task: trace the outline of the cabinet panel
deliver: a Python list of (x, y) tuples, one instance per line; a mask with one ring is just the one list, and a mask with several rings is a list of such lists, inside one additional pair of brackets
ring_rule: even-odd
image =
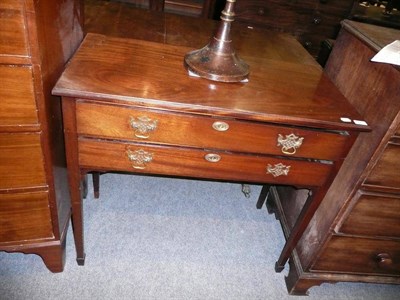
[(37, 111), (36, 107), (33, 83), (32, 80), (32, 67), (16, 66), (8, 66), (0, 65), (0, 80), (2, 87), (0, 90), (0, 99), (1, 103), (0, 108), (0, 126), (15, 125), (30, 125), (38, 123)]
[(381, 187), (392, 188), (400, 190), (400, 145), (393, 144), (389, 143), (384, 151), (383, 155), (381, 157), (374, 167), (369, 175), (365, 181), (364, 184)]
[(0, 242), (9, 242), (29, 240), (48, 238), (53, 238), (53, 232), (51, 222), (50, 210), (48, 202), (48, 192), (37, 192), (35, 193), (26, 193), (4, 194), (0, 194)]
[(0, 60), (2, 56), (9, 56), (13, 55), (18, 56), (28, 56), (28, 47), (27, 40), (25, 34), (25, 22), (23, 14), (24, 6), (24, 0), (1, 0), (0, 3)]
[(371, 236), (395, 237), (400, 238), (400, 198), (389, 194), (372, 194), (359, 192), (355, 199), (356, 203), (340, 228), (340, 232), (348, 234)]
[(0, 134), (0, 189), (8, 189), (38, 186), (44, 186), (46, 181), (45, 182), (44, 164), (40, 141), (40, 134)]

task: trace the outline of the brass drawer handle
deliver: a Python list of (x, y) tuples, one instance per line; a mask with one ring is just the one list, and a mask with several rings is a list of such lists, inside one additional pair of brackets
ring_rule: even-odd
[(205, 160), (207, 160), (209, 162), (215, 163), (220, 161), (221, 160), (221, 156), (217, 154), (211, 153), (205, 155)]
[(221, 132), (227, 131), (229, 128), (229, 124), (225, 122), (221, 121), (217, 121), (212, 124), (213, 129), (214, 129)]
[(134, 135), (139, 138), (144, 139), (145, 139), (149, 138), (149, 134), (157, 129), (158, 120), (154, 120), (146, 116), (140, 116), (136, 118), (131, 116), (129, 122), (132, 129), (134, 129)]
[(282, 146), (281, 150), (283, 154), (291, 155), (295, 154), (297, 149), (302, 145), (304, 138), (305, 137), (299, 137), (292, 133), (291, 134), (284, 137), (280, 134), (278, 134), (277, 143), (277, 147)]
[(278, 163), (273, 166), (270, 164), (267, 165), (267, 174), (270, 174), (274, 176), (272, 177), (284, 176), (288, 176), (291, 166), (287, 166), (281, 163)]
[(132, 163), (132, 167), (136, 169), (145, 169), (147, 164), (151, 162), (153, 159), (153, 154), (144, 150), (141, 149), (133, 151), (129, 149), (126, 152), (128, 158)]

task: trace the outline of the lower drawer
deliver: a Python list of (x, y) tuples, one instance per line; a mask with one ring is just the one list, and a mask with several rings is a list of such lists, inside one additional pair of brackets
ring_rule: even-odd
[(97, 169), (134, 172), (142, 172), (152, 174), (161, 174), (203, 178), (221, 179), (235, 181), (264, 182), (305, 186), (319, 186), (323, 184), (332, 168), (332, 164), (287, 159), (274, 157), (240, 154), (218, 151), (213, 152), (199, 149), (172, 147), (134, 143), (126, 143), (80, 138), (79, 143), (79, 164), (84, 168), (95, 170)]
[(363, 185), (375, 186), (387, 188), (400, 192), (400, 177), (399, 173), (400, 167), (400, 145), (392, 143), (388, 143), (388, 144), (382, 155), (368, 176)]
[(36, 133), (28, 134), (21, 133), (19, 134), (0, 134), (0, 189), (11, 189), (28, 187), (45, 186), (46, 182), (43, 157), (40, 140), (40, 134)]
[(383, 240), (363, 238), (359, 238), (340, 236), (333, 236), (320, 256), (312, 268), (313, 271), (323, 271), (356, 274), (375, 274), (400, 276), (400, 240)]
[(0, 243), (14, 242), (48, 238), (52, 238), (53, 235), (50, 212), (47, 192), (34, 192), (31, 193), (0, 194)]
[(389, 237), (400, 238), (400, 197), (389, 194), (363, 192), (359, 191), (355, 197), (356, 204), (352, 207), (350, 212), (347, 215), (343, 223), (340, 227), (339, 231), (346, 234), (357, 235), (362, 235), (372, 237)]

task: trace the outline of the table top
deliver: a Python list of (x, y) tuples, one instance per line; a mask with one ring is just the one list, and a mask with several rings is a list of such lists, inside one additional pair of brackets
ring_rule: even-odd
[(252, 32), (248, 34), (242, 32), (241, 47), (238, 53), (250, 66), (250, 77), (248, 83), (222, 83), (188, 76), (183, 64), (184, 54), (193, 49), (187, 47), (130, 39), (112, 37), (96, 34), (88, 34), (52, 92), (57, 95), (98, 99), (108, 99), (114, 101), (127, 101), (134, 105), (148, 106), (209, 115), (214, 114), (261, 121), (339, 130), (367, 130), (369, 127), (341, 121), (342, 116), (355, 121), (363, 119), (340, 93), (317, 65), (292, 59), (286, 55), (288, 51), (292, 51), (301, 46), (291, 37), (271, 32), (262, 39), (251, 40)]

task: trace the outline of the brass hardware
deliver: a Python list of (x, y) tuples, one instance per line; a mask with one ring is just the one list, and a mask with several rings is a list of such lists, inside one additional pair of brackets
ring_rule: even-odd
[(297, 149), (301, 146), (304, 139), (304, 137), (299, 137), (292, 133), (290, 135), (286, 135), (285, 138), (280, 134), (278, 134), (277, 143), (278, 141), (277, 146), (282, 146), (281, 150), (283, 154), (291, 155), (295, 154)]
[(140, 116), (136, 118), (134, 117), (130, 117), (129, 123), (130, 123), (131, 128), (135, 130), (135, 136), (139, 138), (145, 139), (149, 138), (149, 133), (156, 130), (157, 128), (158, 121), (147, 117), (148, 116)]
[(146, 165), (152, 161), (153, 159), (153, 154), (149, 152), (147, 152), (141, 149), (133, 151), (129, 149), (126, 152), (129, 160), (133, 163), (132, 166), (136, 169), (145, 169)]
[(215, 163), (219, 161), (220, 161), (221, 157), (220, 155), (212, 153), (207, 154), (205, 155), (205, 159), (210, 162)]
[(221, 132), (226, 131), (229, 129), (229, 124), (225, 122), (219, 121), (217, 121), (212, 124), (213, 129), (214, 129)]
[(200, 49), (189, 52), (184, 56), (184, 65), (188, 71), (204, 78), (215, 81), (228, 82), (239, 82), (248, 79), (249, 71), (249, 67), (237, 54), (234, 48), (230, 33), (231, 31), (231, 25), (234, 20), (235, 13), (234, 10), (236, 0), (226, 0), (224, 9), (222, 9), (219, 26), (207, 45)]
[(282, 175), (287, 176), (291, 167), (292, 166), (287, 166), (281, 163), (278, 163), (273, 166), (269, 164), (267, 166), (267, 174), (272, 174), (274, 178)]

